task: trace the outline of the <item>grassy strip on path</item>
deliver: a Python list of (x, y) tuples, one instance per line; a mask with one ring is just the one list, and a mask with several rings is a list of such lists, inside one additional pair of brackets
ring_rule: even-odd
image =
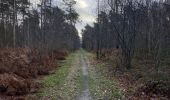
[(87, 57), (88, 59), (89, 57), (90, 64), (91, 64), (89, 68), (89, 87), (91, 94), (92, 98), (95, 100), (122, 100), (123, 95), (118, 87), (117, 82), (113, 79), (109, 78), (107, 74), (109, 74), (106, 71), (105, 65), (104, 63), (95, 61), (95, 58), (93, 54), (85, 52), (85, 53)]
[(79, 65), (80, 51), (78, 51), (69, 55), (65, 61), (61, 62), (61, 67), (53, 74), (46, 77), (42, 80), (43, 87), (38, 95), (42, 100), (48, 100), (46, 99), (55, 100), (74, 100), (78, 94), (79, 90), (80, 92), (81, 82), (81, 77), (80, 70), (81, 72)]

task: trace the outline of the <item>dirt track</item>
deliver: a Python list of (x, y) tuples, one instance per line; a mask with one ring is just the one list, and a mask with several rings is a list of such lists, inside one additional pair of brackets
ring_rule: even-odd
[(88, 60), (85, 55), (84, 56), (82, 52), (80, 59), (80, 64), (82, 71), (82, 90), (79, 98), (77, 99), (80, 100), (91, 100), (89, 89), (89, 85), (88, 78), (89, 77), (88, 74), (88, 70), (89, 64)]

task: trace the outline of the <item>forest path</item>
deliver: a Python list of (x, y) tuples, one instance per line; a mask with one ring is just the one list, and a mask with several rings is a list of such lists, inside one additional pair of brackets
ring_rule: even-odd
[(82, 90), (80, 96), (79, 95), (78, 100), (91, 100), (89, 89), (89, 84), (88, 79), (89, 75), (88, 72), (89, 62), (87, 58), (83, 52), (82, 52), (80, 56), (80, 64), (82, 71), (82, 80), (81, 78), (82, 82), (82, 86), (81, 84), (82, 88)]
[(53, 74), (46, 77), (44, 78), (46, 79), (42, 80), (42, 84), (44, 85), (44, 88), (41, 89), (39, 95), (41, 99), (39, 100), (91, 100), (91, 98), (89, 88), (90, 84), (89, 83), (89, 77), (91, 77), (88, 72), (89, 72), (89, 68), (90, 64), (88, 55), (86, 54), (89, 54), (82, 49), (75, 52), (73, 53), (68, 56), (67, 59), (60, 64), (61, 67)]
[(60, 66), (62, 66), (53, 74), (45, 77), (42, 81), (43, 87), (40, 91), (39, 96), (42, 99), (35, 99), (38, 100), (121, 100), (122, 94), (118, 87), (116, 82), (114, 79), (110, 79), (107, 74), (108, 74), (108, 71), (104, 63), (95, 59), (95, 55), (87, 52), (82, 49), (69, 55), (65, 61), (61, 62)]

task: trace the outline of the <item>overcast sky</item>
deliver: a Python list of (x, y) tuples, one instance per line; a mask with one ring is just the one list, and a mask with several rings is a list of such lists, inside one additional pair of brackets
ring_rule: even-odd
[(81, 32), (81, 31), (84, 27), (86, 24), (92, 25), (93, 23), (94, 21), (95, 23), (96, 17), (96, 7), (97, 5), (96, 0), (76, 0), (77, 2), (77, 3), (75, 7), (80, 16), (81, 23), (78, 23), (76, 26), (79, 32)]
[[(79, 17), (80, 22), (77, 23), (76, 26), (79, 32), (80, 34), (81, 32), (81, 31), (84, 27), (86, 24), (93, 25), (93, 21), (94, 23), (96, 19), (96, 9), (97, 5), (96, 0), (76, 0), (77, 2), (77, 4), (75, 6), (76, 11), (78, 12), (80, 16)], [(54, 4), (53, 2), (53, 5), (61, 5), (61, 1), (63, 0), (53, 0)], [(39, 4), (40, 2), (40, 0), (30, 0), (31, 2), (35, 4)]]

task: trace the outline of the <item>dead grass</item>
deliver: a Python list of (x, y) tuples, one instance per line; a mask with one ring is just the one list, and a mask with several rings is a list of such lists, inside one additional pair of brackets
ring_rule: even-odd
[[(36, 50), (32, 50), (28, 48), (20, 48), (12, 49), (14, 48), (10, 48), (6, 49), (0, 49), (0, 99), (3, 98), (5, 98), (5, 100), (14, 100), (16, 96), (17, 99), (18, 97), (18, 96), (23, 98), (28, 94), (33, 93), (37, 91), (39, 87), (39, 83), (36, 82), (36, 79), (41, 75), (47, 75), (49, 74), (58, 67), (58, 60), (63, 60), (68, 53), (67, 52), (55, 51), (52, 52), (44, 55), (45, 54), (42, 54)], [(20, 99), (23, 100), (25, 99)]]

